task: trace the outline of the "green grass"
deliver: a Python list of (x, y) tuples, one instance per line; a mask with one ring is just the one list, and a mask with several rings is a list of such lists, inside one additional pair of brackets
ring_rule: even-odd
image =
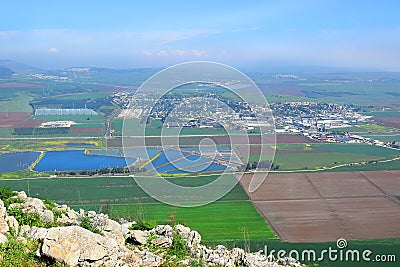
[[(140, 214), (144, 214), (145, 219), (155, 219), (162, 223), (169, 219), (169, 215), (173, 214), (178, 222), (187, 224), (191, 228), (198, 230), (206, 241), (227, 240), (242, 240), (244, 228), (251, 239), (264, 240), (276, 239), (274, 233), (262, 217), (255, 209), (240, 185), (236, 185), (228, 194), (218, 201), (201, 207), (189, 208), (174, 207), (160, 203), (147, 195), (136, 183), (131, 177), (105, 177), (101, 178), (64, 178), (12, 180), (0, 180), (0, 186), (9, 186), (14, 190), (24, 190), (30, 196), (53, 200), (58, 203), (65, 203), (77, 209), (81, 208), (105, 211), (110, 211), (113, 217), (139, 218)], [(174, 183), (184, 186), (199, 186), (209, 183), (219, 176), (210, 176), (190, 177), (170, 178)], [(179, 194), (173, 196), (179, 199)]]
[(24, 112), (28, 113), (32, 112), (32, 108), (29, 104), (32, 99), (33, 98), (27, 95), (20, 95), (15, 97), (14, 97), (9, 100), (4, 101), (0, 101), (0, 112)]
[(80, 122), (82, 123), (78, 123), (71, 126), (71, 128), (105, 128), (104, 123), (84, 123)]
[[(97, 178), (66, 178), (9, 180), (4, 180), (0, 181), (0, 186), (9, 186), (15, 190), (23, 190), (32, 196), (49, 199), (62, 203), (78, 206), (92, 206), (108, 204), (126, 204), (149, 203), (157, 203), (157, 201), (145, 193), (132, 177), (99, 177)], [(209, 176), (169, 178), (168, 180), (172, 181), (177, 184), (190, 187), (203, 185), (209, 183), (220, 176), (212, 175)], [(248, 200), (247, 196), (238, 183), (228, 194), (224, 196), (221, 200), (225, 201), (232, 200)], [(176, 199), (180, 195), (175, 195)]]
[(92, 140), (84, 139), (80, 139), (79, 137), (75, 137), (77, 138), (64, 140), (60, 139), (54, 140), (53, 138), (49, 138), (44, 140), (14, 140), (11, 142), (7, 140), (0, 140), (0, 151), (23, 151), (32, 150), (36, 151), (47, 150), (53, 150), (64, 149), (66, 144), (71, 143), (86, 143), (91, 144), (89, 143), (95, 144), (96, 147), (103, 147), (103, 140), (99, 139)]
[(243, 231), (246, 230), (249, 238), (253, 240), (276, 240), (277, 238), (271, 228), (265, 222), (262, 216), (256, 210), (250, 201), (241, 201), (239, 202), (216, 202), (201, 207), (189, 208), (174, 207), (163, 204), (135, 205), (117, 206), (111, 206), (111, 216), (116, 218), (132, 215), (140, 216), (137, 212), (143, 212), (146, 219), (155, 219), (159, 223), (165, 223), (170, 220), (171, 213), (178, 223), (183, 223), (195, 230), (199, 231), (204, 241), (216, 241), (239, 240), (244, 240)]
[[(226, 131), (222, 128), (183, 128), (179, 134), (182, 135), (226, 135)], [(158, 128), (161, 126), (161, 122), (158, 120), (153, 120), (150, 126), (146, 126), (146, 132), (145, 132), (147, 136), (160, 136), (162, 131), (163, 135), (177, 135), (177, 128)], [(138, 136), (143, 136), (144, 125), (140, 123), (139, 119), (134, 118), (132, 119), (127, 119), (125, 123), (125, 127), (124, 131), (129, 135)], [(122, 133), (123, 123), (123, 119), (113, 119), (112, 123), (112, 128), (114, 131), (114, 136), (120, 136)], [(242, 132), (238, 131), (236, 132), (239, 134)]]
[[(337, 144), (324, 143), (320, 144), (311, 144), (312, 149), (324, 151), (320, 153), (308, 153), (286, 154), (277, 154), (276, 153), (274, 163), (280, 166), (279, 170), (311, 169), (317, 169), (323, 167), (328, 167), (346, 163), (361, 162), (379, 160), (400, 156), (400, 151), (372, 145), (364, 144)], [(257, 155), (251, 155), (249, 159), (256, 158)]]
[(364, 165), (358, 166), (347, 166), (336, 168), (332, 170), (325, 170), (331, 172), (351, 171), (366, 171), (385, 170), (399, 170), (400, 168), (400, 160), (396, 160), (394, 161), (386, 162), (382, 162)]
[(347, 127), (342, 127), (327, 129), (328, 132), (344, 132), (355, 133), (364, 132), (368, 132), (368, 130), (362, 127), (358, 126), (349, 126)]
[(379, 159), (379, 157), (359, 154), (332, 152), (331, 152), (325, 153), (307, 153), (285, 154), (275, 154), (274, 164), (279, 166), (279, 170), (286, 170), (309, 169), (316, 169), (324, 167), (328, 167), (341, 164), (353, 162), (363, 161), (367, 161)]
[(365, 125), (361, 125), (360, 127), (366, 130), (371, 131), (379, 131), (386, 130), (388, 127), (381, 125), (372, 124), (369, 124)]
[(11, 130), (8, 128), (0, 128), (0, 137), (10, 137), (11, 135)]
[(390, 142), (394, 141), (396, 142), (400, 142), (400, 133), (381, 133), (377, 133), (375, 134), (362, 134), (363, 137), (370, 138), (374, 140), (378, 140), (384, 142)]
[(400, 155), (400, 151), (382, 147), (373, 145), (363, 144), (330, 144), (324, 143), (322, 144), (312, 144), (312, 148), (315, 149), (331, 152), (358, 154), (364, 155), (373, 156), (384, 158)]
[(280, 150), (309, 150), (313, 149), (308, 145), (304, 144), (277, 144), (276, 146), (275, 144), (275, 149)]
[(59, 95), (52, 98), (59, 98), (65, 100), (72, 100), (91, 99), (98, 99), (105, 98), (111, 95), (111, 93), (107, 93), (100, 92), (96, 93), (82, 93), (63, 95)]

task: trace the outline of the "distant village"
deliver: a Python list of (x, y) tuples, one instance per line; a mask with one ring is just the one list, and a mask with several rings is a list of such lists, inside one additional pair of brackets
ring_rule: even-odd
[[(337, 143), (364, 143), (393, 148), (400, 148), (399, 143), (391, 142), (383, 142), (359, 135), (349, 130), (358, 126), (372, 123), (372, 117), (358, 113), (354, 106), (315, 102), (294, 102), (272, 103), (268, 107), (255, 104), (249, 105), (248, 103), (226, 99), (210, 94), (206, 97), (202, 96), (189, 98), (177, 96), (162, 98), (156, 101), (152, 95), (136, 95), (125, 92), (119, 92), (113, 95), (113, 102), (122, 108), (119, 118), (136, 118), (144, 120), (146, 118), (161, 120), (167, 128), (179, 127), (202, 128), (210, 128), (227, 127), (231, 129), (242, 130), (249, 132), (253, 131), (260, 127), (265, 127), (279, 134), (295, 134), (302, 135), (312, 140)], [(275, 127), (270, 127), (271, 120), (266, 119), (273, 114)]]

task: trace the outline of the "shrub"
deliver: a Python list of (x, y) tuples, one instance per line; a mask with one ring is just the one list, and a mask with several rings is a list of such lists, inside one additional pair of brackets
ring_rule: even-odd
[(187, 249), (185, 240), (178, 234), (174, 233), (173, 236), (173, 243), (169, 253), (176, 256), (177, 259), (180, 260), (185, 259), (189, 254)]
[(38, 241), (29, 240), (27, 244), (25, 244), (18, 242), (13, 238), (9, 236), (9, 242), (0, 245), (0, 254), (3, 256), (3, 260), (0, 262), (0, 266), (8, 267), (15, 266), (42, 266), (38, 260), (35, 256), (35, 251), (38, 245)]
[(16, 196), (17, 194), (17, 193), (11, 190), (10, 187), (0, 187), (0, 199), (4, 201), (13, 196)]
[(3, 201), (5, 206), (7, 207), (11, 204), (16, 203), (25, 203), (25, 200), (20, 198), (10, 198), (6, 199), (5, 201)]
[(29, 225), (30, 227), (34, 226), (39, 227), (45, 227), (45, 225), (42, 221), (37, 213), (31, 213), (23, 212), (21, 209), (17, 208), (9, 208), (7, 212), (9, 216), (14, 216), (17, 221), (18, 221), (19, 225)]
[(130, 227), (130, 229), (135, 230), (150, 230), (156, 227), (158, 223), (157, 222), (156, 220), (141, 220), (134, 224)]
[(81, 227), (90, 231), (97, 234), (102, 234), (102, 232), (98, 229), (94, 227), (91, 225), (90, 218), (88, 217), (80, 217), (79, 219), (80, 223), (80, 227)]
[(51, 210), (57, 206), (57, 204), (53, 201), (48, 199), (44, 199), (43, 202), (47, 209), (50, 210)]

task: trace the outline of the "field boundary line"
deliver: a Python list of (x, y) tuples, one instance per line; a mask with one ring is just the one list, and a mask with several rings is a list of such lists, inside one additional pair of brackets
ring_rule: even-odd
[(256, 204), (257, 201), (250, 201), (260, 216), (264, 218), (265, 222), (270, 226), (274, 233), (279, 239), (281, 241), (288, 242), (288, 241), (287, 237), (283, 234), (283, 231), (278, 230), (279, 228), (271, 219), (268, 215), (263, 213)]
[(373, 186), (379, 190), (379, 191), (383, 193), (386, 198), (388, 198), (397, 204), (400, 205), (400, 200), (396, 198), (396, 197), (386, 193), (387, 192), (385, 192), (378, 186), (365, 175), (360, 171), (357, 172), (364, 178)]

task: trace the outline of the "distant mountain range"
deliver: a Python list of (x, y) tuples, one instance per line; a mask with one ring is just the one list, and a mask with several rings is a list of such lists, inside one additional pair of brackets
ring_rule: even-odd
[(41, 71), (41, 69), (24, 64), (15, 61), (9, 60), (0, 60), (0, 68), (4, 69), (8, 69), (12, 71), (14, 73), (24, 74), (29, 73), (36, 73)]

